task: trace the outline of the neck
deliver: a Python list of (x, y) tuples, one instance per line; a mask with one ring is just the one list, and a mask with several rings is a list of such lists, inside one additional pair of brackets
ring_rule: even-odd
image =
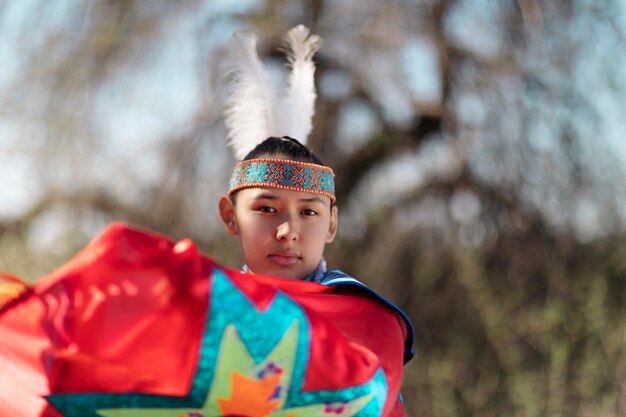
[[(310, 281), (311, 282), (320, 283), (324, 275), (327, 271), (327, 264), (324, 258), (322, 257), (315, 270), (310, 274), (306, 277), (302, 278), (302, 280)], [(254, 274), (254, 272), (249, 268), (247, 264), (242, 265), (242, 272), (250, 273)]]

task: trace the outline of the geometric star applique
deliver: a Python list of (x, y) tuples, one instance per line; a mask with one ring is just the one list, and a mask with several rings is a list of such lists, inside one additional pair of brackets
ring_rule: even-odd
[(266, 311), (259, 311), (231, 281), (223, 271), (216, 269), (213, 273), (213, 280), (210, 303), (211, 309), (207, 319), (201, 344), (198, 364), (190, 390), (186, 396), (180, 397), (138, 393), (110, 394), (104, 393), (58, 394), (47, 396), (47, 400), (66, 417), (206, 417), (233, 415), (254, 417), (343, 416), (370, 417), (380, 416), (388, 392), (384, 372), (380, 368), (366, 384), (343, 389), (319, 391), (303, 391), (304, 376), (308, 363), (308, 351), (311, 334), (305, 311), (289, 297), (279, 290)]

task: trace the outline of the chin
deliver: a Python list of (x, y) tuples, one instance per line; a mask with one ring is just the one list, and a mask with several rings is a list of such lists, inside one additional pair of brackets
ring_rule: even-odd
[(288, 272), (276, 272), (271, 275), (283, 278), (298, 280), (303, 280), (306, 278), (306, 274), (305, 276), (301, 276), (301, 275), (295, 272), (292, 273)]
[(300, 277), (300, 275), (297, 271), (293, 271), (283, 268), (277, 268), (273, 267), (267, 268), (254, 268), (249, 266), (251, 272), (254, 274), (264, 275), (269, 276), (282, 278), (293, 279), (302, 279), (306, 278), (306, 274), (304, 277)]

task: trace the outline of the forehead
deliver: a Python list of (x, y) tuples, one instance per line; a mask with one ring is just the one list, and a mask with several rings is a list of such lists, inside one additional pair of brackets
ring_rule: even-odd
[(317, 203), (330, 206), (330, 199), (326, 196), (308, 192), (280, 189), (269, 187), (254, 187), (252, 188), (246, 188), (238, 191), (238, 198), (249, 200), (278, 200), (288, 202), (298, 202)]

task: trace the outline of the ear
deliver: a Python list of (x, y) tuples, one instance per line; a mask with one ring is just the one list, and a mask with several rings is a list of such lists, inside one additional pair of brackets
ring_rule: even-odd
[(236, 223), (235, 213), (234, 206), (230, 198), (224, 195), (220, 198), (219, 203), (219, 209), (220, 217), (227, 233), (234, 235), (238, 235), (238, 231)]
[(326, 243), (331, 243), (334, 239), (337, 233), (338, 223), (338, 210), (337, 206), (332, 206), (331, 209), (330, 224), (328, 232), (326, 239)]

